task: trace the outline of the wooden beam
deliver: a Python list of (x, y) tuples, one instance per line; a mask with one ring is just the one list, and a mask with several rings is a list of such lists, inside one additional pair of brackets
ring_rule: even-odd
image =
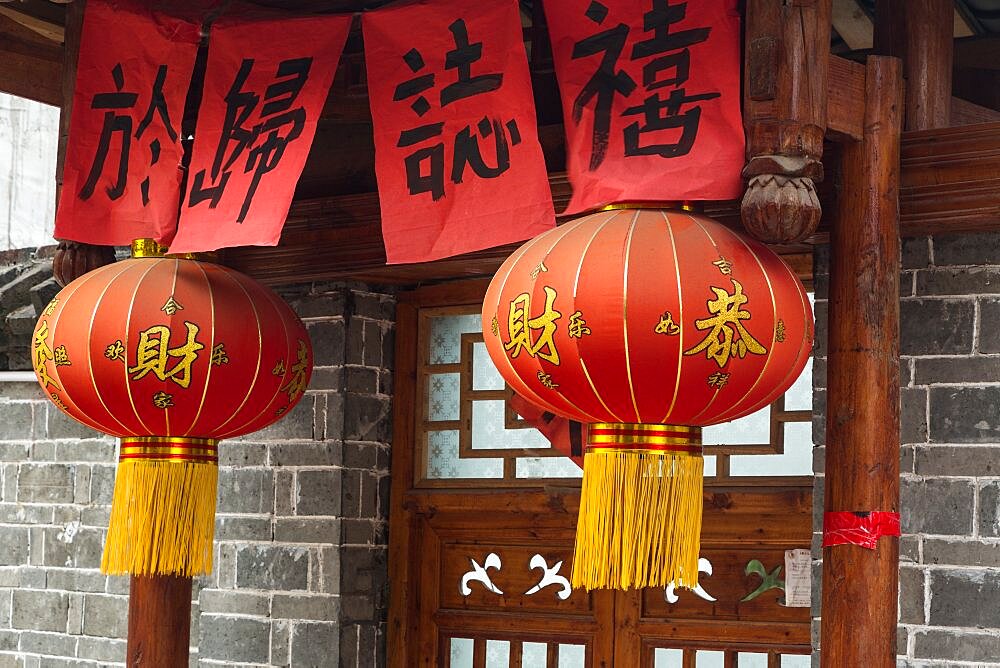
[(954, 0), (876, 0), (875, 49), (877, 53), (902, 58), (906, 83), (906, 102), (905, 129), (918, 130), (949, 126), (952, 91), (953, 39)]
[(43, 19), (20, 12), (11, 7), (0, 4), (0, 15), (10, 19), (39, 35), (45, 39), (57, 45), (63, 43), (64, 39), (64, 30), (62, 25), (50, 22)]
[(62, 50), (60, 46), (45, 39), (6, 16), (0, 15), (0, 91), (55, 106), (61, 104), (62, 60)]
[[(825, 512), (899, 511), (899, 202), (899, 166), (902, 96), (901, 64), (896, 58), (874, 56), (867, 63), (864, 140), (843, 146), (842, 193), (831, 235), (825, 497)], [(824, 547), (820, 651), (821, 667), (863, 666), (886, 668), (895, 667), (899, 538), (883, 537), (873, 551), (853, 544)]]
[(859, 63), (831, 55), (829, 65), (829, 83), (827, 116), (828, 136), (838, 140), (861, 140), (865, 107), (858, 101), (863, 99), (865, 87), (865, 66)]
[(859, 5), (856, 0), (833, 0), (832, 13), (832, 24), (837, 33), (852, 51), (872, 48), (874, 27), (870, 18)]

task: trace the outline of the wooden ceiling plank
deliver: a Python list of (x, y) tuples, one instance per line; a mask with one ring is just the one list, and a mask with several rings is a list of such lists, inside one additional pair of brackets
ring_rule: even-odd
[(832, 23), (834, 28), (851, 50), (872, 49), (874, 27), (870, 19), (855, 0), (834, 0), (832, 6)]
[(0, 4), (0, 15), (10, 19), (29, 29), (48, 40), (56, 44), (62, 44), (64, 40), (64, 30), (62, 26), (18, 11), (4, 4)]

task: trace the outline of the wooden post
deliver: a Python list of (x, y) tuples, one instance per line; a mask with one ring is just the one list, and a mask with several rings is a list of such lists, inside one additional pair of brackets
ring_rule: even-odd
[(827, 104), (831, 15), (831, 0), (814, 0), (790, 3), (779, 0), (748, 0), (746, 14), (744, 85), (744, 119), (747, 136), (747, 164), (742, 174), (749, 182), (741, 207), (743, 226), (757, 239), (770, 243), (802, 241), (814, 232), (819, 222), (821, 211), (814, 184), (823, 178), (822, 152), (827, 122)]
[(949, 126), (952, 94), (954, 3), (950, 0), (876, 0), (875, 44), (876, 53), (902, 58), (906, 85), (905, 130), (922, 130)]
[(157, 668), (187, 668), (189, 660), (192, 579), (172, 576), (152, 576), (148, 577), (132, 576), (129, 597), (127, 656), (126, 665), (130, 668), (140, 667)]
[[(62, 189), (67, 148), (80, 44), (82, 31), (85, 0), (77, 0), (66, 5), (66, 17), (62, 89), (56, 171), (56, 190), (57, 206)], [(60, 241), (53, 259), (53, 274), (58, 284), (63, 287), (76, 278), (91, 270), (115, 261), (114, 249), (109, 246), (100, 246), (77, 242)]]
[[(825, 511), (899, 511), (899, 161), (902, 101), (901, 63), (896, 58), (873, 56), (867, 61), (864, 131), (862, 141), (843, 145), (839, 208), (831, 232), (831, 261), (829, 299), (828, 385)], [(856, 545), (827, 546), (823, 551), (821, 666), (835, 668), (850, 666), (895, 667), (898, 582), (898, 537), (882, 537), (873, 551)]]

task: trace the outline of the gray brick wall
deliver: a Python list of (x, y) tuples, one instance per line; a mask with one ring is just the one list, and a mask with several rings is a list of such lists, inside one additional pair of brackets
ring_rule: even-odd
[[(385, 614), (387, 603), (386, 558), (394, 298), (358, 284), (322, 284), (286, 292), (286, 296), (306, 323), (314, 344), (316, 364), (312, 383), (300, 405), (282, 421), (263, 431), (222, 444), (214, 572), (195, 582), (192, 621), (193, 666), (374, 666), (384, 663)], [(119, 665), (124, 661), (128, 579), (102, 576), (98, 570), (114, 480), (115, 442), (77, 425), (44, 400), (34, 381), (0, 383), (0, 668), (87, 667)]]
[[(900, 581), (898, 643), (898, 666), (1000, 666), (1000, 234), (905, 238), (902, 250), (901, 302), (901, 506)], [(825, 405), (825, 336), (828, 253), (824, 247), (816, 252), (817, 296), (817, 335), (815, 385), (815, 415), (817, 531), (821, 528)], [(818, 615), (820, 552), (817, 533), (814, 542), (814, 615)]]

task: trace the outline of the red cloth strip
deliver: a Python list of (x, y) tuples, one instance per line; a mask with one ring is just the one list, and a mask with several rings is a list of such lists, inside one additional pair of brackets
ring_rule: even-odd
[(828, 512), (824, 513), (823, 547), (847, 544), (858, 545), (868, 549), (875, 549), (879, 538), (883, 536), (900, 536), (900, 513), (882, 511), (860, 512), (842, 512)]
[(702, 445), (681, 445), (677, 444), (663, 445), (644, 443), (623, 444), (609, 443), (605, 444), (597, 443), (591, 443), (586, 446), (590, 450), (598, 449), (619, 450), (649, 450), (671, 452), (669, 451), (687, 452), (700, 454), (702, 451)]

